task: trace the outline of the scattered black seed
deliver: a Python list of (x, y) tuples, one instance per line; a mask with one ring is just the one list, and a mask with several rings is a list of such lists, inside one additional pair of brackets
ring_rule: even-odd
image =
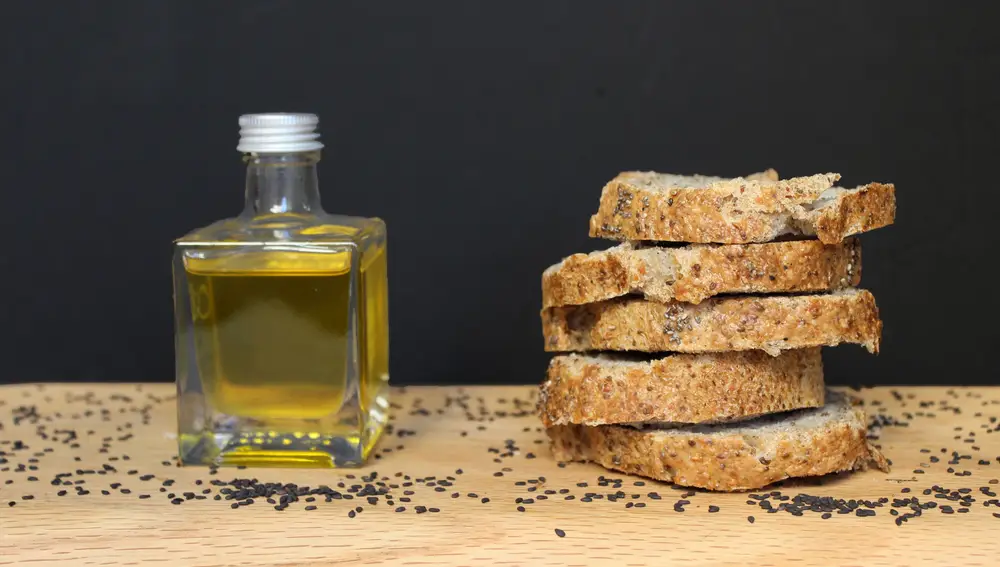
[(754, 516), (750, 515), (752, 516), (748, 516), (747, 519), (750, 524), (752, 524), (756, 521), (755, 520)]
[(308, 505), (310, 506), (306, 506), (305, 509), (307, 511), (312, 511), (317, 509), (317, 506), (313, 505)]
[(566, 533), (562, 529), (556, 528), (554, 531), (557, 536), (561, 538), (565, 537)]
[(523, 507), (525, 506), (517, 506), (516, 510), (520, 512), (524, 512), (527, 510)]

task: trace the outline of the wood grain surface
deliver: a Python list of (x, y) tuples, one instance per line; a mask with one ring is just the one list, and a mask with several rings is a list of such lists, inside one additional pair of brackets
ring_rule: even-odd
[[(218, 469), (175, 466), (173, 385), (98, 385), (27, 385), (0, 388), (0, 565), (61, 566), (161, 564), (186, 566), (469, 565), (997, 565), (1000, 560), (1000, 513), (995, 494), (1000, 491), (1000, 388), (876, 388), (856, 392), (881, 425), (871, 431), (894, 466), (889, 474), (873, 471), (805, 481), (788, 481), (760, 492), (727, 494), (685, 490), (583, 464), (559, 465), (552, 460), (535, 414), (533, 387), (412, 388), (395, 390), (392, 431), (381, 441), (378, 458), (358, 470)], [(279, 512), (263, 498), (234, 510), (214, 484), (249, 478), (314, 487), (325, 485), (346, 495), (368, 483), (389, 493), (369, 498), (298, 500)], [(799, 494), (871, 501), (873, 516), (834, 513), (825, 520), (818, 511), (768, 513), (757, 500), (767, 493), (769, 506), (787, 505)], [(895, 499), (913, 497), (936, 504), (897, 526), (899, 515), (913, 512)]]

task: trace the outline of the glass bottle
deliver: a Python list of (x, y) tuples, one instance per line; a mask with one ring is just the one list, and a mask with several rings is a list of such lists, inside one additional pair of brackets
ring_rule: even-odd
[(173, 264), (179, 453), (182, 464), (317, 467), (357, 466), (363, 463), (383, 430), (388, 414), (388, 309), (385, 223), (381, 220), (327, 214), (321, 206), (316, 167), (322, 146), (315, 131), (318, 117), (308, 114), (258, 114), (241, 116), (240, 150), (247, 165), (245, 204), (242, 214), (194, 231), (176, 241)]

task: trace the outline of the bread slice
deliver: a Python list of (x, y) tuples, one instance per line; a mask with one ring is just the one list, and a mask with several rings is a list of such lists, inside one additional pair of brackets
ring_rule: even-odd
[(631, 294), (641, 294), (651, 300), (663, 302), (674, 300), (695, 303), (719, 294), (829, 291), (859, 285), (861, 272), (861, 246), (857, 238), (848, 238), (843, 243), (826, 245), (817, 240), (784, 241), (759, 244), (718, 245), (700, 244), (674, 248), (627, 242), (604, 251), (572, 255), (545, 270), (542, 277), (543, 306), (579, 305)]
[(822, 406), (824, 402), (824, 384), (820, 348), (791, 350), (775, 358), (761, 351), (733, 352), (710, 354), (677, 354), (651, 360), (611, 354), (555, 356), (550, 363), (546, 381), (541, 385), (539, 409), (544, 426), (571, 424), (597, 425), (654, 421), (688, 423), (721, 422), (810, 407)]
[(831, 173), (781, 180), (772, 170), (763, 174), (731, 179), (698, 175), (688, 176), (650, 172), (627, 172), (619, 174), (603, 188), (598, 212), (590, 219), (590, 236), (610, 239), (710, 243), (746, 243), (771, 241), (782, 235), (814, 236), (825, 243), (838, 243), (847, 236), (889, 225), (895, 220), (895, 197), (893, 184), (872, 183), (853, 189), (834, 187), (841, 175)]
[(731, 491), (757, 489), (785, 478), (815, 476), (843, 471), (864, 469), (871, 465), (888, 472), (888, 461), (867, 441), (867, 420), (863, 410), (852, 405), (847, 397), (840, 393), (828, 392), (823, 407), (764, 417), (749, 421), (712, 425), (693, 425), (669, 428), (605, 425), (594, 427), (579, 425), (561, 425), (547, 429), (555, 459), (559, 461), (591, 461), (610, 469), (682, 485), (720, 491)]
[(853, 288), (828, 294), (780, 296), (738, 296), (711, 298), (696, 305), (678, 302), (664, 303), (632, 298), (623, 298), (577, 306), (550, 307), (541, 311), (546, 351), (580, 351), (597, 350), (630, 351), (718, 352), (761, 349), (773, 355), (788, 349), (854, 343), (864, 345), (871, 353), (877, 353), (881, 334), (881, 323), (873, 296), (868, 291)]

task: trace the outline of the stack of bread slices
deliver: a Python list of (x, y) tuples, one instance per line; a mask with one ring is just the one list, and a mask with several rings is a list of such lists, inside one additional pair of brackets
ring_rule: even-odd
[(867, 417), (846, 395), (825, 389), (820, 347), (854, 342), (877, 354), (882, 326), (872, 294), (859, 288), (862, 248), (853, 235), (891, 224), (895, 214), (894, 186), (877, 182), (850, 190), (835, 186), (841, 176), (831, 173), (782, 180), (770, 171), (733, 179), (640, 172), (623, 173), (604, 186), (598, 210), (590, 222), (590, 235), (621, 242), (608, 250), (571, 256), (544, 271), (542, 320), (546, 351), (565, 353), (553, 357), (540, 393), (539, 411), (559, 461), (591, 461), (611, 469), (683, 485), (714, 490), (748, 490), (784, 479), (875, 467), (886, 470), (886, 459), (867, 441)]

